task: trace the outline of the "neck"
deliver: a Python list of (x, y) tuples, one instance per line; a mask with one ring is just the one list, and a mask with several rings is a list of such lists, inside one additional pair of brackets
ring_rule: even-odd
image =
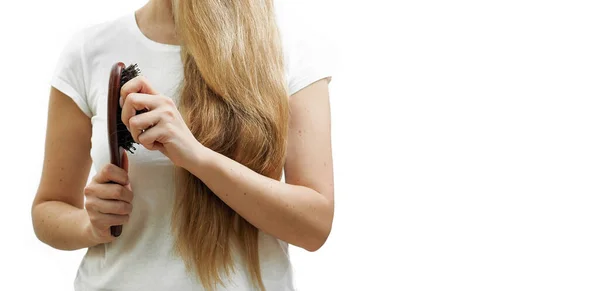
[(172, 9), (172, 0), (150, 0), (147, 4), (135, 12), (137, 22), (138, 26), (144, 35), (150, 39), (156, 42), (174, 45), (178, 45), (180, 43), (178, 42)]

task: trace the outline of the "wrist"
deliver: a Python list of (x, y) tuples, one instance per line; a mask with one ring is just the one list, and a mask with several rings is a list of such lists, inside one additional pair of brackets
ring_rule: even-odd
[(86, 219), (84, 219), (84, 223), (82, 225), (82, 231), (81, 229), (83, 240), (84, 238), (84, 244), (89, 247), (95, 246), (102, 243), (95, 233), (94, 228), (89, 217), (87, 213), (88, 212), (84, 210)]
[(185, 164), (180, 166), (183, 168), (194, 174), (201, 173), (210, 168), (214, 161), (214, 157), (217, 153), (201, 144), (202, 143), (198, 142), (192, 148), (190, 158), (185, 160)]

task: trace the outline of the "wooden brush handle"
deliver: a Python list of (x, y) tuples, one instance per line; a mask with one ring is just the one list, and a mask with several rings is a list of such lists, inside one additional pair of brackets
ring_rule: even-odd
[[(107, 118), (109, 141), (109, 146), (111, 163), (119, 167), (123, 168), (122, 160), (121, 158), (124, 151), (118, 144), (117, 119), (121, 117), (116, 115), (119, 106), (120, 92), (120, 84), (121, 74), (125, 66), (121, 61), (112, 66), (109, 80), (107, 112)], [(122, 229), (122, 225), (110, 226), (111, 235), (115, 237), (120, 236)]]

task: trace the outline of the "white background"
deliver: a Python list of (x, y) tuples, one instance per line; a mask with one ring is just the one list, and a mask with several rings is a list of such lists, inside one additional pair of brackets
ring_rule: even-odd
[[(315, 254), (293, 248), (292, 253), (299, 290), (600, 290), (600, 140), (599, 136), (600, 8), (597, 1), (543, 1), (521, 0), (489, 1), (288, 1), (298, 6), (298, 14), (322, 29), (335, 44), (337, 69), (331, 87), (336, 188), (336, 212), (333, 230), (327, 244)], [(42, 165), (49, 79), (61, 48), (76, 30), (140, 8), (144, 0), (71, 0), (31, 1), (3, 1), (0, 6), (1, 121), (1, 189), (0, 290), (70, 290), (83, 251), (65, 252), (52, 249), (37, 240), (31, 227), (30, 208), (39, 180)]]

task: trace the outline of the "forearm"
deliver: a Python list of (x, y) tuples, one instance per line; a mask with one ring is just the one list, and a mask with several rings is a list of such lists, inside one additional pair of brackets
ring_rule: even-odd
[(329, 235), (333, 217), (333, 203), (316, 191), (307, 187), (288, 184), (261, 175), (233, 160), (208, 149), (199, 149), (194, 156), (193, 160), (185, 168), (204, 182), (215, 194), (235, 211), (260, 230), (289, 243), (313, 251), (321, 247)]
[(46, 201), (35, 205), (32, 210), (32, 215), (34, 230), (39, 240), (54, 248), (62, 250), (75, 250), (90, 247), (95, 245), (88, 232), (89, 217), (85, 210), (63, 202), (57, 201)]

